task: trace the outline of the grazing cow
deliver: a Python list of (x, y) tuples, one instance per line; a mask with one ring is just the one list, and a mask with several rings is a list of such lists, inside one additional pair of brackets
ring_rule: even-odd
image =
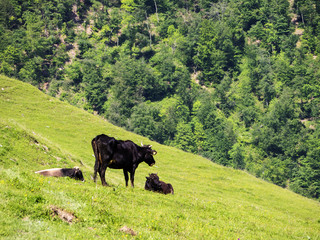
[(99, 173), (101, 181), (103, 186), (108, 186), (105, 180), (105, 174), (107, 167), (115, 169), (123, 169), (125, 180), (126, 186), (128, 186), (128, 171), (130, 174), (130, 178), (132, 187), (134, 187), (134, 175), (136, 170), (138, 166), (141, 162), (146, 162), (150, 166), (154, 165), (155, 163), (153, 156), (157, 154), (156, 150), (152, 150), (150, 145), (144, 146), (139, 146), (129, 140), (124, 141), (113, 138), (103, 134), (102, 134), (95, 137), (92, 141), (92, 146), (94, 153), (96, 159), (94, 169), (94, 181), (96, 182), (97, 171)]
[(44, 176), (64, 177), (68, 177), (73, 178), (76, 180), (80, 180), (84, 182), (84, 178), (82, 172), (78, 167), (73, 167), (75, 168), (58, 168), (43, 170), (35, 172)]
[(174, 194), (174, 191), (172, 186), (170, 183), (166, 183), (162, 181), (160, 181), (158, 175), (154, 173), (152, 173), (148, 175), (150, 176), (148, 177), (146, 177), (145, 190), (153, 191), (158, 192), (165, 194), (170, 194), (168, 193)]

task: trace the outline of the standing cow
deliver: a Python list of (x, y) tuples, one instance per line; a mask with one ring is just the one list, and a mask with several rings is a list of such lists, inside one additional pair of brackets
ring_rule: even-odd
[(125, 141), (117, 140), (115, 138), (102, 134), (95, 137), (92, 141), (92, 146), (94, 153), (96, 159), (94, 169), (94, 181), (96, 181), (97, 172), (99, 173), (102, 184), (108, 186), (105, 180), (105, 174), (107, 167), (115, 169), (123, 169), (125, 180), (126, 186), (128, 186), (128, 179), (129, 181), (128, 171), (130, 174), (130, 178), (132, 187), (134, 187), (134, 177), (135, 171), (138, 166), (141, 162), (146, 162), (150, 166), (154, 165), (155, 161), (153, 157), (157, 152), (154, 150), (152, 150), (150, 145), (144, 146), (139, 146), (129, 140)]

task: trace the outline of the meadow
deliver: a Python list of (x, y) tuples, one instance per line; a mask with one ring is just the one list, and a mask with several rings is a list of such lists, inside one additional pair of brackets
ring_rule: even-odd
[[(105, 120), (49, 96), (30, 85), (4, 76), (0, 77), (0, 239), (242, 239), (320, 239), (320, 206), (319, 202), (306, 198), (250, 175), (246, 172), (220, 166), (204, 158), (153, 142), (143, 137), (124, 130), (109, 123)], [(91, 177), (93, 173), (94, 159), (90, 140), (101, 132), (122, 140), (130, 139), (136, 143), (151, 144), (158, 153), (155, 157), (156, 165), (151, 168), (145, 163), (140, 164), (135, 174), (135, 188), (126, 188), (122, 171), (107, 169), (106, 178), (111, 187), (103, 187), (99, 179), (95, 184)], [(47, 178), (33, 173), (38, 170), (59, 167), (73, 167), (78, 165), (83, 172), (86, 182), (81, 182), (68, 178)], [(164, 195), (144, 190), (145, 177), (152, 172), (158, 173), (160, 180), (173, 184), (175, 195)], [(68, 222), (56, 213), (55, 208), (73, 217)], [(133, 230), (137, 236), (118, 230), (125, 226)]]

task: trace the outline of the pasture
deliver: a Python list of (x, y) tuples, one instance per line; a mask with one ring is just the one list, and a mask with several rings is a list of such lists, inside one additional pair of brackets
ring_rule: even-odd
[[(112, 125), (103, 119), (44, 94), (32, 86), (0, 75), (0, 238), (5, 239), (242, 239), (320, 239), (320, 203), (306, 198), (254, 177), (245, 172), (220, 166), (204, 158), (170, 147), (161, 145)], [(142, 162), (135, 173), (135, 188), (126, 188), (122, 170), (107, 169), (106, 180), (112, 187), (102, 187), (99, 177), (96, 184), (91, 178), (95, 161), (91, 147), (91, 139), (102, 132), (121, 140), (129, 139), (137, 143), (151, 144), (158, 153), (155, 157), (157, 167), (150, 167)], [(85, 183), (68, 178), (44, 177), (33, 172), (50, 168), (65, 168), (79, 166), (84, 175)], [(144, 190), (145, 178), (151, 172), (157, 173), (161, 180), (172, 183), (175, 194), (164, 195)], [(132, 236), (129, 232), (119, 231), (124, 227), (132, 229), (137, 236)]]

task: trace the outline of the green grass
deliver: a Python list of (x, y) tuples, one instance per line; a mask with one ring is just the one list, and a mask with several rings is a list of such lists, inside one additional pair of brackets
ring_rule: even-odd
[[(177, 149), (161, 145), (112, 125), (101, 118), (47, 96), (32, 86), (0, 75), (0, 235), (2, 239), (160, 239), (315, 239), (320, 239), (320, 203), (313, 200), (308, 199), (254, 177), (244, 172), (217, 165), (204, 158), (181, 151)], [(112, 187), (102, 187), (99, 180), (96, 185), (91, 179), (95, 159), (91, 147), (91, 139), (101, 132), (119, 139), (130, 139), (137, 143), (152, 144), (159, 154), (155, 156), (157, 168), (151, 168), (142, 163), (136, 171), (135, 188), (125, 187), (122, 170), (107, 169), (106, 180)], [(83, 171), (86, 182), (80, 182), (67, 178), (46, 178), (33, 173), (38, 170), (56, 167), (72, 167), (79, 166)], [(152, 172), (157, 172), (161, 180), (172, 183), (175, 191), (175, 195), (162, 195), (144, 190), (145, 176)], [(52, 206), (65, 210), (77, 218), (71, 225), (53, 214)], [(139, 235), (133, 237), (118, 230), (125, 225), (133, 230)]]

